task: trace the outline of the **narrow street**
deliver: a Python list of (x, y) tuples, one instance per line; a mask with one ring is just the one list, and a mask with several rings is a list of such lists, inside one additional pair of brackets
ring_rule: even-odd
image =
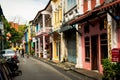
[[(48, 65), (48, 64), (43, 62), (39, 60), (37, 60), (31, 57), (29, 58), (24, 57), (26, 58), (20, 58), (20, 63), (19, 67), (20, 65), (20, 70), (22, 70), (22, 76), (18, 76), (14, 79), (17, 80), (88, 80), (88, 79), (88, 78), (81, 75), (77, 73), (70, 71), (66, 71), (62, 69), (57, 67), (56, 69), (54, 66)], [(93, 80), (91, 79), (89, 79), (89, 80)]]
[[(0, 63), (2, 63), (0, 69), (1, 69), (0, 74), (0, 80), (10, 80), (9, 78), (16, 76), (21, 71), (13, 71), (19, 67), (15, 65), (12, 62), (16, 62), (12, 60), (12, 58), (17, 59), (16, 53), (19, 53), (23, 55), (30, 55), (29, 59), (25, 56), (24, 58), (20, 57), (20, 61), (19, 68), (22, 72), (22, 75), (15, 77), (15, 80), (110, 80), (114, 80), (112, 79), (120, 80), (120, 22), (120, 0), (11, 0), (0, 0)], [(11, 64), (1, 59), (6, 59), (11, 58)], [(8, 70), (4, 67), (7, 66)], [(4, 61), (4, 66), (3, 64)]]

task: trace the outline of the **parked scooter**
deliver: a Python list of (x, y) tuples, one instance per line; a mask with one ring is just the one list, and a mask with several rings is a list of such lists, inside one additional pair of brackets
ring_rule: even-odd
[(6, 62), (8, 66), (12, 73), (13, 78), (14, 77), (20, 75), (22, 75), (22, 71), (20, 69), (19, 71), (19, 66), (17, 65), (19, 62), (19, 60), (14, 57), (12, 57), (6, 60), (8, 61)]

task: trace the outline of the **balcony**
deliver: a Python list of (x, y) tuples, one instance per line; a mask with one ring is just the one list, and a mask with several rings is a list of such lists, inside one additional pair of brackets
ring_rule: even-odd
[(51, 32), (52, 28), (53, 27), (44, 27), (46, 28), (41, 28), (37, 33), (36, 31), (36, 36), (40, 36), (45, 33), (48, 34)]
[(78, 11), (77, 10), (77, 6), (75, 4), (75, 6), (65, 13), (64, 14), (65, 18), (65, 22), (66, 22), (72, 19), (76, 16), (77, 16)]

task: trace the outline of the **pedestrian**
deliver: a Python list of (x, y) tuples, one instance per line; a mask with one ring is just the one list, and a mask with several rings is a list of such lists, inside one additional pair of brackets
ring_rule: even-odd
[(24, 57), (24, 49), (22, 49), (22, 57)]

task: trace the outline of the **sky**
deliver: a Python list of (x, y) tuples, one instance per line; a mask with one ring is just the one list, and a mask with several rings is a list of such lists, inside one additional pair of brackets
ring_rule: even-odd
[(0, 0), (0, 4), (2, 8), (3, 12), (3, 13), (5, 17), (8, 21), (13, 21), (20, 24), (26, 24), (30, 21), (34, 19), (38, 12), (39, 11), (45, 8), (48, 3), (49, 0)]

